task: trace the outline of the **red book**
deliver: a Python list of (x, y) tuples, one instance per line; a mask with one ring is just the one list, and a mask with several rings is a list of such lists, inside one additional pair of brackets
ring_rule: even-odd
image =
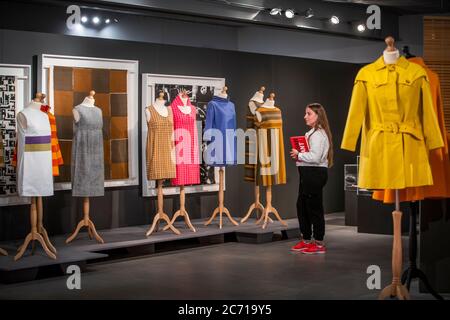
[(309, 152), (309, 147), (308, 142), (305, 136), (293, 136), (295, 137), (290, 137), (290, 140), (292, 148), (297, 150), (301, 153)]

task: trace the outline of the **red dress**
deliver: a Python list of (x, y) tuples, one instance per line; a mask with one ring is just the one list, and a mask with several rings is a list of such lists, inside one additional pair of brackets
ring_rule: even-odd
[(196, 108), (191, 103), (189, 99), (187, 101), (187, 106), (190, 106), (191, 112), (188, 114), (182, 113), (178, 106), (184, 106), (182, 99), (178, 95), (171, 105), (173, 114), (175, 143), (176, 161), (176, 178), (172, 179), (172, 185), (176, 186), (198, 184), (200, 183), (199, 149), (198, 140), (198, 131), (196, 123)]

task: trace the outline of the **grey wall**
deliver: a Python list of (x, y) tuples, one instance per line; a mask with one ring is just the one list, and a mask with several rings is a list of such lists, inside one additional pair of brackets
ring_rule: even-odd
[[(218, 77), (226, 78), (231, 99), (236, 105), (238, 127), (244, 128), (247, 102), (260, 85), (266, 85), (268, 91), (273, 90), (277, 95), (276, 101), (283, 111), (288, 183), (274, 188), (273, 203), (283, 217), (296, 217), (295, 206), (298, 184), (298, 176), (294, 163), (289, 160), (289, 136), (301, 134), (307, 130), (303, 120), (304, 107), (308, 103), (315, 101), (321, 102), (327, 109), (333, 132), (336, 156), (335, 165), (329, 172), (331, 177), (325, 190), (325, 208), (327, 212), (342, 211), (344, 207), (343, 182), (343, 163), (354, 163), (355, 154), (338, 151), (347, 113), (354, 76), (360, 66), (352, 64), (219, 50), (101, 39), (24, 31), (0, 30), (0, 63), (34, 64), (33, 57), (43, 53), (140, 60), (140, 73), (156, 73)], [(91, 213), (99, 229), (150, 223), (155, 211), (155, 199), (140, 197), (140, 186), (123, 189), (108, 189), (104, 198), (92, 199)], [(45, 223), (51, 235), (70, 232), (81, 217), (82, 203), (66, 190), (44, 199)], [(251, 184), (243, 183), (243, 166), (227, 168), (225, 202), (233, 216), (243, 216), (252, 202), (253, 188)], [(29, 229), (28, 206), (0, 207), (0, 239), (22, 238)], [(217, 205), (217, 193), (187, 195), (187, 208), (193, 218), (209, 216)], [(174, 196), (165, 200), (165, 209), (170, 215), (178, 205), (178, 197)]]
[[(209, 20), (205, 21), (190, 17), (183, 19), (192, 21), (182, 21), (180, 17), (176, 19), (149, 12), (150, 16), (139, 14), (112, 13), (85, 9), (81, 12), (92, 16), (93, 14), (108, 15), (119, 18), (119, 23), (110, 25), (101, 29), (83, 28), (75, 30), (69, 30), (66, 26), (67, 15), (65, 6), (39, 3), (34, 4), (9, 1), (8, 5), (0, 3), (0, 11), (2, 15), (0, 22), (0, 27), (5, 29), (35, 31), (73, 35), (83, 37), (92, 37), (153, 43), (231, 50), (236, 51), (288, 56), (354, 63), (368, 63), (376, 59), (382, 52), (385, 47), (384, 40), (368, 40), (364, 38), (348, 37), (290, 29), (273, 28), (265, 26)], [(397, 20), (391, 15), (386, 14), (382, 20), (382, 24), (395, 26), (393, 34), (397, 34), (398, 24)], [(408, 21), (404, 19), (403, 32), (410, 32), (409, 26)], [(45, 17), (36, 24), (36, 17)]]

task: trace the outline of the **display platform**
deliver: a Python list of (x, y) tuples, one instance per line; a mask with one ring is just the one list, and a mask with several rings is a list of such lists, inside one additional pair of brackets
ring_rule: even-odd
[[(0, 256), (0, 283), (11, 283), (35, 280), (43, 277), (60, 276), (65, 273), (68, 265), (78, 265), (83, 271), (89, 263), (113, 259), (114, 255), (119, 251), (126, 256), (144, 255), (176, 249), (181, 249), (185, 247), (186, 243), (193, 240), (200, 245), (223, 243), (227, 241), (236, 241), (246, 243), (264, 243), (272, 241), (278, 234), (284, 239), (298, 237), (298, 219), (290, 219), (284, 220), (288, 226), (283, 226), (280, 222), (276, 221), (269, 223), (266, 229), (262, 229), (260, 224), (256, 224), (256, 219), (249, 219), (246, 223), (236, 226), (224, 219), (223, 229), (218, 228), (218, 221), (214, 221), (210, 226), (204, 226), (205, 219), (191, 220), (197, 232), (192, 232), (181, 220), (175, 223), (175, 227), (182, 233), (177, 235), (170, 231), (159, 231), (146, 238), (145, 234), (150, 226), (146, 225), (103, 230), (98, 231), (105, 242), (103, 245), (90, 239), (87, 232), (80, 233), (77, 239), (69, 244), (65, 244), (68, 235), (52, 237), (51, 240), (57, 251), (57, 259), (53, 260), (47, 257), (38, 244), (34, 255), (31, 254), (31, 249), (27, 250), (23, 258), (15, 262), (13, 257), (22, 240), (2, 243), (1, 247), (8, 251), (9, 256)], [(170, 242), (175, 244), (169, 247)], [(160, 228), (165, 226), (162, 222)]]

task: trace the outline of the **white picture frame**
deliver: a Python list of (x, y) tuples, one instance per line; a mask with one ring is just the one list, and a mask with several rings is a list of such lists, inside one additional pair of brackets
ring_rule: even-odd
[[(63, 67), (104, 69), (127, 70), (127, 82), (128, 146), (128, 169), (129, 175), (128, 179), (120, 180), (105, 180), (104, 184), (105, 188), (139, 185), (138, 136), (138, 86), (139, 62), (136, 60), (126, 60), (91, 57), (41, 54), (38, 60), (38, 88), (48, 96), (50, 101), (54, 101), (53, 78), (53, 67), (58, 66)], [(71, 189), (71, 183), (55, 183), (54, 187), (55, 191)], [(46, 79), (49, 79), (48, 83)]]
[[(151, 197), (157, 195), (156, 181), (152, 180), (147, 180), (146, 155), (146, 147), (148, 130), (145, 110), (148, 106), (152, 105), (156, 97), (155, 90), (157, 84), (188, 86), (199, 86), (214, 87), (215, 93), (218, 93), (225, 85), (225, 78), (218, 78), (195, 76), (169, 75), (163, 74), (156, 74), (144, 73), (142, 76), (142, 105), (140, 110), (142, 119), (141, 124), (142, 142), (141, 146), (142, 154), (141, 158), (142, 186), (142, 193), (143, 197)], [(185, 193), (215, 192), (219, 191), (219, 167), (214, 167), (214, 184), (203, 184), (188, 186), (185, 187)], [(163, 195), (172, 195), (179, 194), (179, 186), (165, 186), (163, 189)], [(199, 139), (199, 146), (201, 143), (202, 139)], [(202, 154), (199, 158), (203, 161)], [(225, 178), (224, 180), (224, 189), (225, 187)]]
[[(27, 103), (31, 101), (31, 65), (7, 64), (0, 64), (0, 75), (5, 76), (15, 76), (15, 117), (22, 110)], [(29, 197), (21, 197), (17, 195), (5, 195), (0, 197), (0, 206), (6, 206), (19, 205), (30, 204), (31, 202)]]

